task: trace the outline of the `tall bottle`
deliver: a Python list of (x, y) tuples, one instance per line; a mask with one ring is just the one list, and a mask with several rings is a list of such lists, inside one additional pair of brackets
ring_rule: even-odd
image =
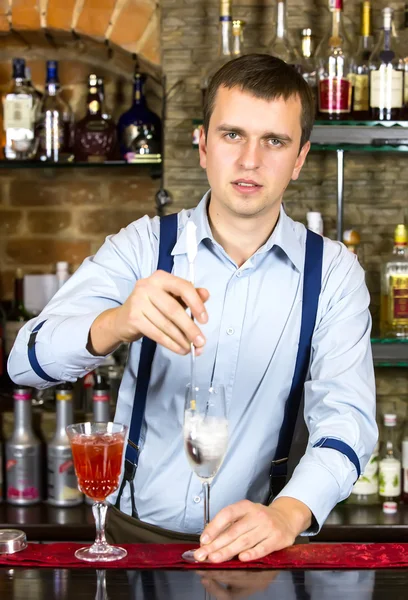
[(331, 34), (327, 40), (327, 46), (321, 50), (321, 57), (318, 61), (319, 116), (324, 119), (334, 120), (349, 119), (351, 112), (352, 88), (351, 74), (352, 64), (348, 48), (347, 38), (344, 32), (343, 15), (343, 0), (332, 0), (332, 15)]
[(291, 65), (296, 65), (299, 61), (293, 46), (290, 41), (288, 36), (287, 21), (287, 9), (286, 0), (277, 0), (276, 9), (276, 28), (274, 36), (268, 47), (268, 52), (272, 55), (277, 57)]
[(212, 77), (225, 63), (232, 59), (232, 17), (231, 10), (232, 0), (220, 0), (219, 34), (218, 55), (215, 61), (211, 62), (205, 70), (200, 83), (203, 106), (205, 100), (208, 87)]
[(83, 502), (83, 496), (78, 489), (78, 484), (74, 468), (70, 443), (66, 431), (66, 427), (74, 422), (73, 415), (73, 387), (71, 383), (62, 383), (56, 387), (56, 428), (55, 433), (47, 448), (48, 490), (48, 503), (55, 506), (75, 506)]
[(389, 337), (404, 338), (408, 337), (408, 249), (407, 245), (408, 239), (407, 227), (403, 224), (398, 224), (395, 230), (394, 239), (394, 247), (391, 256), (382, 261), (381, 287), (380, 333), (382, 337)]
[(45, 92), (40, 104), (36, 127), (36, 132), (39, 142), (37, 157), (42, 161), (57, 162), (68, 161), (72, 154), (72, 138), (73, 118), (71, 109), (62, 97), (58, 74), (58, 62), (50, 59), (47, 63), (47, 72), (45, 88)]
[(148, 108), (144, 90), (144, 84), (146, 80), (146, 76), (137, 66), (134, 74), (133, 95), (133, 101), (130, 109), (123, 113), (119, 119), (117, 128), (119, 143), (120, 155), (128, 162), (136, 162), (144, 157), (149, 158), (161, 156), (161, 131), (162, 127), (160, 118)]
[(351, 494), (347, 501), (348, 504), (368, 505), (379, 504), (379, 499), (378, 493), (379, 491), (379, 481), (378, 477), (379, 459), (379, 445), (377, 444), (364, 471), (364, 472), (353, 486)]
[(10, 353), (17, 335), (19, 331), (23, 326), (31, 317), (24, 304), (24, 277), (22, 269), (17, 269), (14, 284), (14, 296), (11, 309), (7, 315), (5, 331), (5, 346), (6, 355), (7, 357)]
[(402, 115), (404, 95), (404, 72), (402, 69), (400, 61), (400, 52), (397, 43), (396, 37), (392, 35), (393, 25), (393, 9), (388, 7), (383, 9), (383, 27), (377, 44), (370, 58), (370, 100), (371, 118), (375, 120), (385, 121), (401, 119)]
[(404, 71), (404, 118), (407, 119), (408, 117), (408, 3), (405, 3), (404, 8), (404, 29), (401, 36), (403, 40), (401, 48), (402, 48), (400, 64), (401, 67)]
[(380, 498), (383, 503), (398, 503), (401, 495), (401, 455), (398, 447), (397, 430), (397, 418), (395, 414), (384, 414), (384, 437), (380, 453), (379, 472), (379, 494)]
[(116, 140), (116, 127), (112, 120), (108, 120), (102, 116), (102, 111), (100, 93), (98, 86), (98, 79), (96, 74), (90, 74), (88, 81), (87, 112), (86, 116), (78, 122), (75, 128), (75, 135), (74, 152), (76, 161), (93, 162), (103, 162), (112, 159), (114, 156)]
[(313, 94), (317, 107), (317, 77), (316, 62), (313, 57), (313, 36), (312, 29), (306, 28), (301, 31), (301, 57), (299, 65), (301, 73), (304, 79), (309, 85)]
[(100, 76), (99, 76), (97, 80), (97, 82), (99, 93), (101, 108), (101, 110), (102, 118), (109, 121), (112, 117), (112, 115), (107, 111), (106, 107), (105, 96), (105, 92), (104, 77)]
[(37, 140), (35, 134), (35, 115), (38, 104), (38, 97), (26, 83), (25, 64), (25, 60), (20, 58), (15, 58), (13, 61), (13, 81), (10, 91), (3, 97), (3, 125), (5, 133), (5, 140), (4, 155), (7, 160), (29, 160), (35, 157), (37, 145)]
[(237, 58), (245, 54), (244, 49), (244, 35), (245, 21), (238, 19), (234, 19), (232, 23), (232, 36), (233, 40), (232, 51), (232, 58)]
[(93, 390), (93, 418), (94, 422), (110, 422), (110, 389), (108, 384), (104, 377), (97, 373), (95, 376), (95, 384)]
[(402, 442), (402, 467), (403, 477), (402, 481), (403, 493), (402, 497), (405, 504), (408, 504), (408, 421), (406, 421), (404, 428)]
[(13, 393), (14, 405), (14, 427), (12, 435), (6, 443), (5, 449), (6, 467), (6, 498), (8, 503), (19, 505), (30, 505), (41, 501), (41, 458), (40, 441), (33, 431), (32, 424), (32, 402), (31, 389), (24, 386), (16, 386)]
[(372, 10), (371, 1), (365, 1), (361, 3), (361, 27), (357, 51), (355, 57), (353, 67), (353, 82), (354, 86), (353, 107), (353, 118), (359, 120), (366, 120), (370, 118), (369, 84), (370, 62), (370, 57), (373, 50), (374, 40), (372, 30)]

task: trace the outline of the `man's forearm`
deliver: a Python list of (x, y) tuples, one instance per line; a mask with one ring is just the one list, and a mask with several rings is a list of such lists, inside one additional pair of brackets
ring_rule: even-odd
[(271, 508), (279, 510), (283, 514), (284, 514), (296, 537), (303, 532), (310, 528), (312, 521), (312, 512), (304, 503), (294, 498), (285, 496), (277, 498), (270, 506)]
[(119, 337), (117, 333), (116, 322), (116, 314), (117, 308), (113, 308), (105, 311), (96, 318), (92, 324), (89, 333), (87, 348), (88, 351), (95, 356), (104, 356), (111, 353), (120, 345), (122, 340)]

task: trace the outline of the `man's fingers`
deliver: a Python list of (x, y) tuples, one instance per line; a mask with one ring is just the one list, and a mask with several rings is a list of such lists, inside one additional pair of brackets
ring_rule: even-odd
[(272, 552), (285, 548), (288, 544), (278, 544), (276, 539), (270, 537), (265, 539), (261, 540), (251, 548), (243, 551), (239, 553), (238, 558), (243, 562), (251, 561), (263, 558)]
[(248, 500), (243, 500), (241, 501), (223, 508), (212, 520), (205, 528), (200, 538), (200, 544), (208, 544), (224, 531), (228, 527), (237, 520), (241, 518), (249, 512), (253, 507), (253, 503)]
[(162, 271), (156, 271), (152, 278), (157, 281), (161, 288), (175, 296), (179, 296), (185, 304), (191, 311), (194, 318), (199, 322), (203, 324), (208, 321), (208, 315), (201, 296), (193, 285), (184, 279), (169, 274)]
[(232, 558), (241, 554), (248, 550), (250, 550), (256, 546), (260, 545), (262, 542), (266, 544), (268, 537), (268, 535), (262, 527), (257, 527), (240, 536), (233, 541), (214, 552), (210, 552), (208, 555), (208, 560), (214, 563), (219, 563), (231, 560)]
[(149, 297), (150, 301), (159, 311), (173, 322), (188, 340), (191, 343), (198, 347), (205, 345), (205, 339), (200, 329), (188, 315), (178, 301), (163, 290), (158, 289)]
[(199, 295), (201, 299), (204, 303), (208, 300), (210, 296), (209, 291), (205, 288), (196, 288), (196, 290)]
[(233, 600), (234, 596), (232, 596), (231, 592), (218, 583), (210, 574), (206, 574), (201, 580), (201, 583), (207, 591), (211, 597), (213, 597), (217, 600)]
[(148, 304), (144, 309), (144, 315), (150, 322), (182, 348), (189, 352), (190, 348), (190, 342), (175, 324), (165, 316), (152, 304)]
[[(206, 554), (214, 553), (228, 546), (238, 539), (245, 539), (252, 531), (258, 527), (258, 524), (251, 515), (247, 514), (243, 518), (239, 519), (224, 530), (209, 544), (204, 545), (201, 550), (206, 552)], [(255, 540), (255, 542), (259, 540)]]
[(186, 355), (187, 351), (183, 347), (178, 344), (170, 337), (158, 328), (145, 316), (143, 320), (143, 335), (147, 336), (152, 340), (159, 344), (176, 353), (182, 355)]

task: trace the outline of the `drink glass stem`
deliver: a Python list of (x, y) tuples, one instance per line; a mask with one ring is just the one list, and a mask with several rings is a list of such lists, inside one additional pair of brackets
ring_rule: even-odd
[(96, 532), (95, 545), (102, 546), (106, 546), (107, 542), (105, 536), (105, 525), (107, 510), (107, 505), (103, 502), (95, 502), (92, 507), (92, 510), (95, 521), (96, 528)]
[(204, 528), (210, 521), (210, 484), (208, 481), (204, 481), (203, 483), (204, 501)]

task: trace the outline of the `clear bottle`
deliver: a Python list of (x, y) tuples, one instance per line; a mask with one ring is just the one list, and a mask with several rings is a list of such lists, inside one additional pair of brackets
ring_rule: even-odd
[(372, 29), (372, 10), (371, 1), (365, 1), (361, 3), (361, 27), (358, 45), (353, 64), (353, 83), (354, 87), (353, 104), (353, 118), (359, 120), (366, 120), (370, 118), (369, 85), (370, 61), (370, 57), (373, 51), (374, 41)]
[(232, 51), (232, 58), (237, 58), (245, 54), (244, 47), (244, 35), (245, 21), (238, 19), (234, 19), (232, 23), (232, 34), (233, 38)]
[(148, 108), (146, 98), (144, 91), (144, 84), (146, 80), (146, 75), (140, 71), (137, 65), (134, 73), (133, 96), (132, 106), (127, 111), (123, 113), (119, 119), (117, 127), (120, 155), (128, 162), (137, 162), (144, 158), (161, 157), (161, 133), (162, 127), (160, 118), (152, 111)]
[(385, 258), (382, 263), (381, 286), (380, 333), (382, 337), (408, 338), (408, 249), (407, 245), (408, 239), (407, 227), (403, 224), (398, 224), (395, 230), (394, 239), (394, 247), (391, 256)]
[(48, 503), (54, 506), (75, 506), (83, 502), (83, 496), (78, 488), (78, 484), (74, 468), (70, 443), (66, 431), (66, 427), (74, 422), (73, 415), (73, 387), (71, 383), (64, 382), (56, 387), (56, 428), (54, 436), (47, 446), (48, 495), (47, 499)]
[(408, 504), (408, 421), (406, 421), (403, 432), (402, 441), (402, 468), (403, 474), (402, 489), (403, 487), (402, 493), (402, 497), (404, 504)]
[(299, 63), (299, 58), (294, 48), (289, 39), (287, 25), (287, 7), (286, 0), (277, 0), (276, 7), (276, 30), (273, 38), (268, 47), (268, 52), (272, 55), (279, 58), (289, 64), (294, 66)]
[(9, 355), (13, 346), (18, 333), (23, 326), (31, 317), (30, 313), (26, 309), (24, 303), (24, 277), (22, 269), (17, 269), (14, 284), (14, 296), (11, 308), (7, 315), (5, 330), (5, 348), (6, 356)]
[(31, 71), (30, 67), (26, 66), (25, 69), (25, 82), (27, 86), (38, 100), (38, 104), (41, 100), (42, 96), (43, 96), (41, 92), (35, 88), (32, 82)]
[(404, 72), (404, 118), (407, 119), (408, 117), (408, 3), (405, 3), (404, 8), (404, 29), (401, 36), (402, 40), (401, 51), (401, 58), (400, 65)]
[(379, 495), (380, 499), (383, 503), (394, 502), (398, 503), (401, 496), (401, 457), (398, 445), (397, 418), (395, 414), (384, 414), (384, 426), (383, 439), (380, 452), (379, 471)]
[(363, 473), (354, 485), (346, 504), (370, 505), (379, 504), (379, 482), (378, 478), (379, 462), (379, 445), (377, 441), (376, 446)]
[(371, 118), (374, 120), (387, 121), (400, 119), (402, 117), (404, 94), (404, 72), (402, 68), (400, 52), (397, 42), (397, 38), (392, 35), (393, 23), (393, 9), (389, 7), (383, 9), (383, 27), (378, 41), (370, 58), (370, 104)]
[(14, 406), (14, 426), (12, 435), (6, 443), (5, 449), (6, 465), (6, 498), (8, 503), (19, 505), (29, 505), (37, 503), (41, 500), (42, 481), (41, 474), (41, 442), (34, 432), (32, 425), (32, 402), (31, 389), (24, 386), (16, 386), (13, 392)]
[(315, 211), (311, 211), (306, 214), (307, 220), (307, 228), (311, 231), (323, 236), (324, 226), (323, 219), (321, 213)]
[(37, 158), (42, 161), (57, 162), (62, 162), (67, 161), (72, 158), (72, 141), (73, 119), (72, 111), (61, 95), (61, 91), (58, 74), (58, 65), (57, 61), (51, 60), (47, 62), (47, 72), (45, 88), (45, 92), (40, 104), (36, 126), (36, 133), (38, 140), (38, 147)]
[(108, 121), (112, 119), (112, 115), (108, 112), (106, 108), (105, 97), (105, 91), (104, 78), (100, 76), (98, 76), (98, 81), (97, 81), (100, 99), (101, 106), (101, 110), (102, 118)]
[(301, 59), (299, 64), (300, 72), (305, 80), (309, 85), (312, 91), (317, 108), (317, 77), (316, 62), (313, 57), (313, 34), (312, 29), (306, 28), (301, 30)]
[(70, 278), (69, 267), (69, 263), (65, 261), (60, 261), (56, 263), (56, 266), (57, 289), (58, 291), (66, 281)]
[(232, 0), (220, 0), (219, 35), (218, 54), (216, 59), (208, 65), (203, 74), (200, 84), (202, 95), (202, 103), (204, 104), (208, 87), (212, 77), (222, 66), (232, 59), (232, 15), (231, 10)]
[(20, 58), (15, 58), (13, 61), (13, 80), (11, 89), (3, 98), (3, 125), (5, 133), (5, 140), (4, 155), (7, 160), (30, 160), (35, 157), (37, 146), (37, 139), (35, 135), (35, 115), (38, 104), (38, 97), (26, 83), (25, 64), (25, 60)]
[(75, 129), (75, 135), (74, 150), (75, 160), (81, 162), (104, 162), (114, 158), (116, 139), (116, 127), (112, 120), (105, 119), (102, 115), (102, 111), (100, 93), (98, 86), (98, 79), (96, 74), (90, 74), (88, 81), (87, 112), (86, 116), (77, 123)]
[(343, 21), (343, 0), (333, 0), (331, 34), (328, 38), (326, 48), (322, 47), (321, 56), (318, 60), (318, 85), (319, 117), (323, 119), (336, 120), (349, 119), (351, 114), (352, 88), (352, 62), (345, 33)]

